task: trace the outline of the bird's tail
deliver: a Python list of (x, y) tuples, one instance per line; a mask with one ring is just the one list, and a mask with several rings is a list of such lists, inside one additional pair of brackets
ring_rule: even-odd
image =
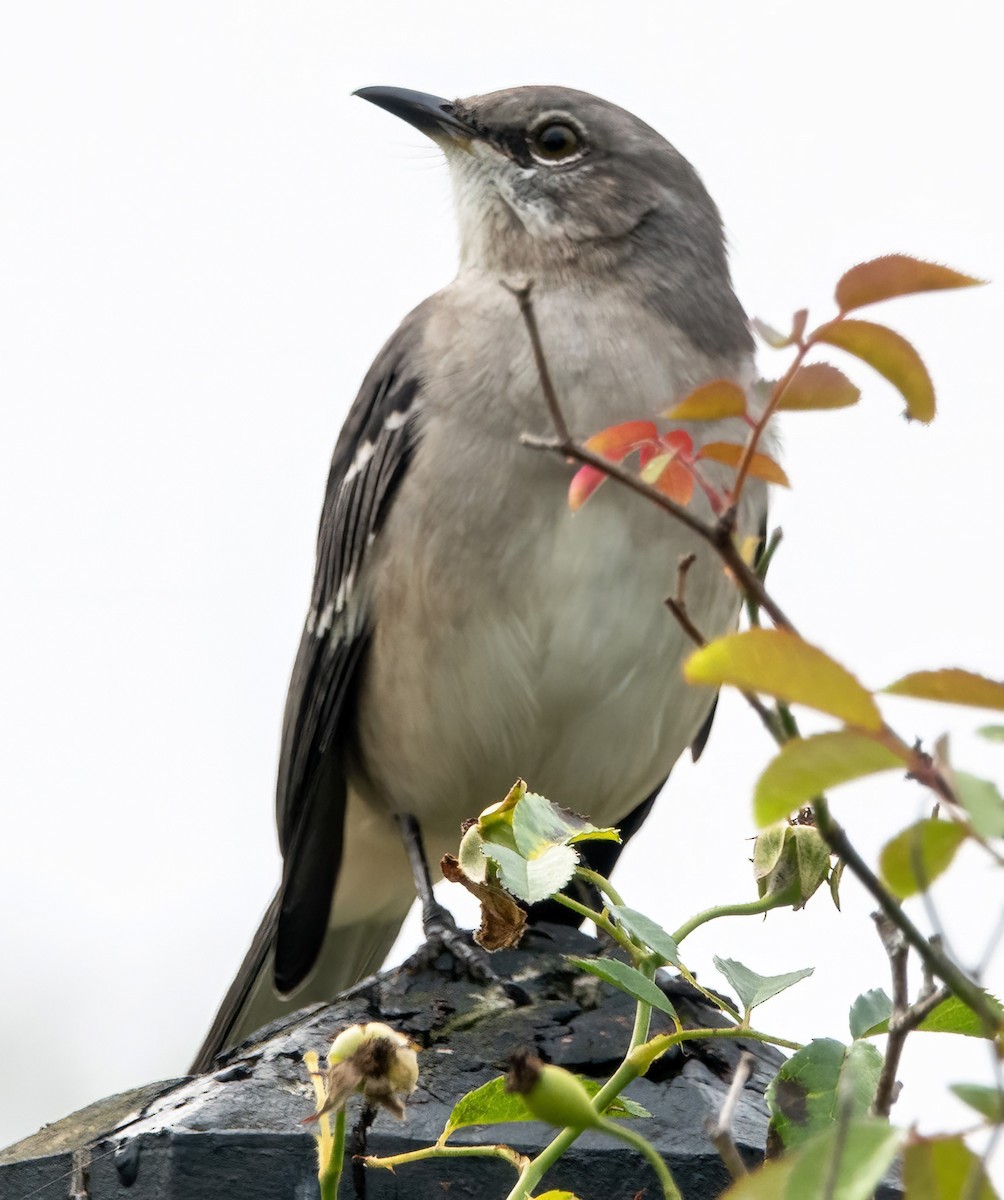
[(277, 894), (266, 912), (235, 978), (221, 1004), (206, 1036), (189, 1069), (191, 1075), (212, 1071), (215, 1058), (224, 1050), (243, 1042), (264, 1025), (313, 1003), (329, 1001), (350, 986), (379, 968), (393, 945), (408, 910), (408, 903), (351, 924), (329, 929), (315, 969), (293, 993), (283, 996), (276, 991), (273, 981), (273, 959), (279, 900)]

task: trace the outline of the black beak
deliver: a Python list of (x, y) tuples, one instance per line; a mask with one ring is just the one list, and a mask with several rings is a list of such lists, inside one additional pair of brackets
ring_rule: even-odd
[(373, 103), (406, 121), (435, 140), (445, 135), (453, 141), (469, 140), (475, 132), (456, 116), (454, 103), (441, 97), (401, 88), (376, 86), (359, 89), (353, 94)]

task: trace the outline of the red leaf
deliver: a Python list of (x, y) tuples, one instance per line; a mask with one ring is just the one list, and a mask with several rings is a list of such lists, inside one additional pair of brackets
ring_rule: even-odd
[(572, 512), (578, 511), (605, 480), (607, 476), (602, 470), (590, 465), (584, 465), (574, 475), (569, 486), (568, 501), (569, 507)]
[(694, 449), (693, 438), (683, 430), (674, 430), (663, 434), (660, 440), (672, 452), (688, 458), (692, 457)]
[(585, 443), (585, 448), (615, 462), (619, 462), (648, 441), (655, 440), (658, 435), (655, 424), (650, 421), (634, 420), (611, 426), (591, 436)]

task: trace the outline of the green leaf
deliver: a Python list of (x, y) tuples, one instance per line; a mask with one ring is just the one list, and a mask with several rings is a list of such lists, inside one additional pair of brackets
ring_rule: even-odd
[(814, 973), (814, 967), (806, 968), (774, 976), (764, 976), (760, 975), (736, 960), (713, 957), (714, 965), (726, 978), (734, 989), (747, 1013), (764, 1002)]
[(800, 411), (836, 409), (853, 405), (859, 400), (861, 392), (838, 368), (825, 363), (812, 363), (798, 368), (786, 387), (777, 406), (777, 411)]
[(549, 1191), (536, 1197), (535, 1200), (579, 1200), (579, 1198), (572, 1193), (564, 1190), (549, 1190)]
[(531, 1120), (521, 1095), (505, 1091), (505, 1076), (500, 1076), (468, 1092), (457, 1101), (452, 1110), (439, 1140), (441, 1144), (458, 1129), (474, 1125), (518, 1122)]
[(657, 985), (634, 968), (616, 959), (602, 958), (581, 958), (574, 956), (566, 956), (568, 960), (583, 970), (609, 983), (630, 995), (636, 1000), (646, 1003), (675, 1018), (676, 1014), (675, 1008)]
[(979, 1159), (966, 1145), (961, 1134), (947, 1137), (927, 1138), (913, 1138), (905, 1148), (903, 1156), (903, 1173), (906, 1195), (912, 1200), (958, 1200), (961, 1196), (968, 1200), (997, 1200), (997, 1195), (990, 1183)]
[(984, 838), (1004, 837), (1004, 799), (994, 783), (974, 776), (963, 771), (953, 770), (951, 776), (956, 795), (970, 817), (974, 830)]
[(566, 845), (553, 845), (536, 857), (528, 860), (519, 853), (503, 846), (484, 843), (484, 853), (497, 864), (500, 881), (507, 890), (526, 903), (536, 903), (546, 899), (558, 892), (571, 880), (579, 860), (574, 848)]
[(803, 704), (827, 713), (862, 729), (877, 731), (882, 728), (882, 718), (872, 696), (852, 674), (822, 651), (793, 634), (781, 630), (755, 628), (716, 639), (693, 653), (685, 665), (684, 672), (688, 682), (718, 687), (728, 684), (744, 690), (767, 693), (787, 702)]
[(889, 1018), (892, 1011), (892, 1001), (882, 988), (870, 990), (858, 996), (851, 1006), (849, 1017), (850, 1030), (852, 1038), (859, 1039), (887, 1031)]
[(926, 890), (935, 879), (947, 869), (967, 834), (963, 827), (948, 821), (925, 818), (903, 830), (884, 846), (879, 857), (880, 871), (884, 882), (897, 898), (904, 899)]
[(979, 708), (1004, 710), (1004, 683), (961, 669), (940, 669), (942, 670), (912, 672), (882, 689), (885, 693)]
[(971, 1084), (950, 1084), (950, 1090), (964, 1103), (979, 1113), (988, 1121), (995, 1124), (1004, 1123), (1004, 1095), (995, 1087)]
[(890, 254), (854, 266), (843, 275), (837, 284), (835, 298), (841, 310), (845, 311), (892, 298), (921, 292), (981, 285), (983, 281), (938, 264), (899, 254)]
[(1004, 725), (986, 725), (977, 729), (976, 733), (988, 741), (999, 742), (1004, 742)]
[(621, 927), (630, 935), (638, 940), (662, 958), (664, 963), (668, 963), (678, 968), (681, 966), (677, 945), (671, 935), (655, 922), (643, 914), (624, 906), (609, 905), (609, 910)]
[(770, 1127), (786, 1148), (798, 1147), (819, 1131), (828, 1128), (836, 1119), (844, 1104), (849, 1105), (851, 1116), (864, 1116), (868, 1111), (874, 1098), (882, 1066), (882, 1056), (873, 1044), (855, 1040), (849, 1047), (833, 1039), (815, 1039), (788, 1060), (768, 1086), (766, 1096), (771, 1113)]
[(838, 347), (867, 363), (897, 388), (906, 402), (908, 417), (927, 423), (934, 419), (936, 406), (935, 395), (929, 374), (915, 348), (902, 336), (885, 326), (861, 320), (840, 318), (818, 328), (809, 339), (812, 344), (822, 342)]
[(880, 1119), (854, 1119), (844, 1130), (835, 1126), (824, 1131), (807, 1143), (797, 1155), (784, 1195), (784, 1200), (808, 1200), (829, 1195), (835, 1200), (870, 1200), (892, 1165), (905, 1137), (905, 1132)]
[[(973, 1037), (992, 1038), (996, 1031), (988, 1031), (979, 1015), (968, 1004), (952, 994), (934, 1008), (917, 1027), (917, 1032), (947, 1033)], [(873, 1029), (869, 1030), (869, 1036), (888, 1033), (888, 1019), (879, 1022)], [(999, 1010), (1001, 1021), (1004, 1021), (1004, 1011), (995, 997), (988, 992), (983, 992), (986, 999)]]
[[(443, 1144), (457, 1129), (477, 1125), (512, 1123), (533, 1120), (521, 1095), (505, 1091), (505, 1076), (499, 1076), (468, 1092), (455, 1104), (438, 1142)], [(650, 1118), (652, 1114), (641, 1105), (625, 1096), (618, 1096), (605, 1109), (605, 1115), (619, 1119)], [(577, 1075), (578, 1079), (591, 1098), (597, 1094), (603, 1085), (600, 1081)]]
[(789, 740), (768, 764), (756, 784), (753, 807), (756, 823), (762, 828), (800, 808), (834, 786), (886, 770), (903, 767), (905, 760), (869, 736), (848, 729)]
[(531, 858), (556, 845), (568, 845), (587, 840), (620, 840), (618, 832), (611, 828), (599, 828), (591, 824), (586, 818), (554, 804), (539, 794), (527, 792), (514, 809), (513, 830), (517, 849), (527, 858)]

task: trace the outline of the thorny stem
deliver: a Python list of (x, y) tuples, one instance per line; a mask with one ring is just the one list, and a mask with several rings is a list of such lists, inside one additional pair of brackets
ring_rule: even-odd
[[(524, 434), (520, 441), (529, 447), (562, 456), (596, 468), (670, 514), (714, 550), (731, 573), (741, 592), (766, 612), (778, 628), (797, 634), (797, 629), (741, 555), (733, 537), (737, 511), (734, 504), (714, 523), (707, 523), (623, 467), (580, 446), (572, 439), (551, 381), (530, 297), (532, 283), (520, 289), (508, 288), (516, 296), (533, 349), (542, 388), (557, 436), (551, 440)], [(831, 816), (824, 798), (815, 805), (817, 828), (833, 853), (842, 858), (929, 968), (981, 1017), (989, 1033), (995, 1034), (1002, 1024), (1001, 1010), (989, 1000), (975, 982), (923, 936), (853, 847), (841, 826)], [(919, 754), (913, 754), (909, 762), (911, 772), (945, 799), (955, 802), (954, 793), (944, 777), (929, 760), (921, 764)], [(799, 339), (799, 353), (774, 391), (759, 425), (765, 426), (811, 343)], [(737, 496), (760, 438), (755, 427), (740, 465), (733, 494)], [(891, 730), (883, 730), (901, 745), (905, 745)]]

